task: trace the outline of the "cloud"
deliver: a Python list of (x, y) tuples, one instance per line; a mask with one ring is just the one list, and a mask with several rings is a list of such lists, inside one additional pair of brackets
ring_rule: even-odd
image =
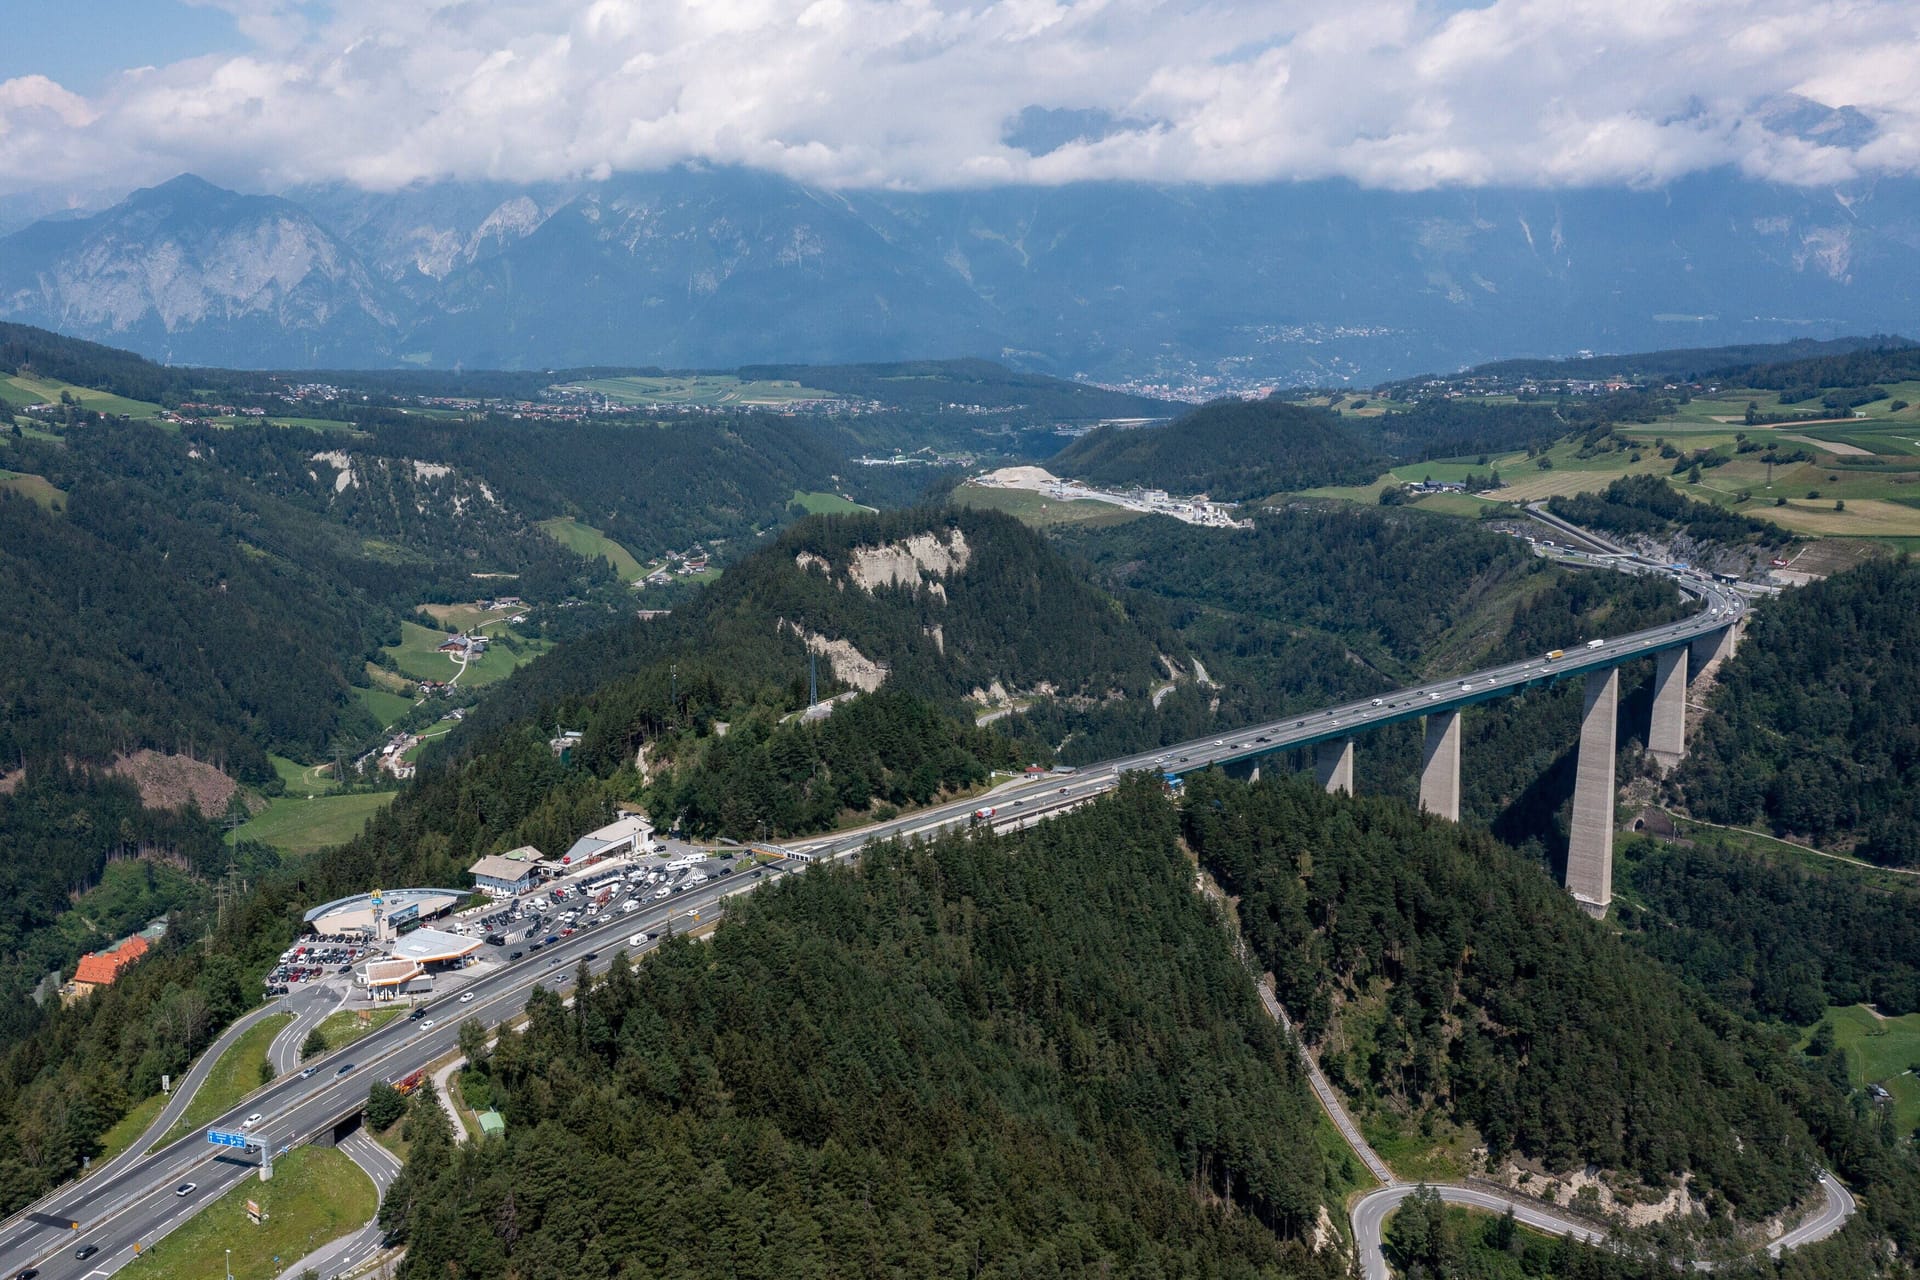
[(1342, 176), (1369, 186), (1658, 184), (1706, 167), (1733, 166), (1756, 178), (1808, 185), (1920, 170), (1920, 8), (1902, 0), (1508, 0), (1473, 8), (1386, 0), (702, 0), (199, 0), (232, 12), (251, 49), (125, 72), (90, 100), (36, 75), (0, 83), (0, 190), (162, 178), (187, 169), (251, 188), (340, 179), (377, 189), (442, 178), (552, 179), (658, 167), (688, 160), (766, 168), (821, 185), (923, 188), (1100, 179), (1216, 183)]

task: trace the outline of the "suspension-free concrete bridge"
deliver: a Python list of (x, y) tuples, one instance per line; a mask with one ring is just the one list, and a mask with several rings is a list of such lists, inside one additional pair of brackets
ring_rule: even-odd
[[(1567, 887), (1587, 910), (1603, 914), (1611, 899), (1615, 740), (1619, 668), (1651, 657), (1656, 679), (1648, 750), (1669, 767), (1684, 755), (1685, 688), (1690, 670), (1732, 652), (1747, 607), (1729, 586), (1628, 556), (1602, 556), (1593, 561), (1622, 571), (1665, 574), (1701, 606), (1688, 618), (1620, 637), (1576, 641), (1558, 657), (1540, 656), (1079, 769), (1011, 784), (985, 800), (988, 826), (1024, 825), (1109, 791), (1128, 771), (1158, 771), (1174, 776), (1214, 766), (1250, 764), (1296, 748), (1314, 749), (1320, 781), (1330, 790), (1353, 790), (1355, 737), (1383, 726), (1419, 718), (1426, 728), (1419, 801), (1437, 816), (1457, 820), (1460, 812), (1461, 716), (1468, 707), (1560, 679), (1583, 678), (1585, 687)], [(121, 1161), (81, 1184), (59, 1188), (0, 1224), (0, 1275), (37, 1265), (45, 1280), (96, 1280), (132, 1260), (137, 1242), (151, 1242), (251, 1171), (251, 1162), (217, 1158), (198, 1133)], [(215, 1123), (231, 1127), (254, 1108), (264, 1116), (259, 1131), (278, 1142), (334, 1141), (354, 1125), (370, 1079), (395, 1079), (453, 1050), (457, 1031), (452, 1010), (443, 1024), (427, 1030), (399, 1021), (318, 1062), (312, 1077), (286, 1076), (261, 1089)], [(754, 887), (752, 882), (715, 885), (578, 934), (541, 955), (503, 968), (471, 986), (479, 999), (457, 1013), (499, 1023), (519, 1012), (536, 983), (563, 985), (573, 963), (631, 930)], [(859, 830), (793, 842), (785, 847), (798, 870), (807, 863), (854, 858), (870, 841), (926, 835), (975, 822), (983, 802), (976, 798), (944, 804)], [(72, 1257), (75, 1243), (99, 1248), (88, 1260)], [(594, 953), (590, 967), (603, 971), (612, 958)]]
[(1690, 673), (1733, 653), (1748, 605), (1734, 588), (1697, 574), (1626, 555), (1591, 557), (1589, 563), (1626, 572), (1666, 576), (1700, 605), (1689, 617), (1623, 636), (1573, 640), (1561, 651), (1291, 716), (1157, 751), (1139, 753), (1062, 775), (1052, 774), (997, 790), (982, 809), (978, 800), (942, 805), (856, 832), (796, 842), (791, 848), (816, 861), (849, 856), (870, 840), (922, 835), (979, 820), (997, 827), (1019, 825), (1105, 792), (1129, 771), (1159, 771), (1174, 777), (1214, 766), (1251, 765), (1256, 772), (1264, 758), (1304, 747), (1314, 750), (1318, 779), (1330, 791), (1354, 791), (1354, 741), (1360, 734), (1404, 721), (1423, 720), (1425, 743), (1418, 796), (1422, 809), (1457, 822), (1461, 807), (1461, 716), (1469, 707), (1563, 679), (1583, 678), (1584, 694), (1566, 887), (1588, 912), (1603, 915), (1611, 902), (1619, 668), (1651, 658), (1656, 668), (1648, 752), (1666, 769), (1678, 764), (1685, 754), (1685, 695)]

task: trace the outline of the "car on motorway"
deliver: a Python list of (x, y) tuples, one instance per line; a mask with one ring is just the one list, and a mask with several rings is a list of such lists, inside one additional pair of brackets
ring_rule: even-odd
[(640, 945), (647, 940), (648, 936), (645, 932), (641, 932), (631, 935), (627, 940), (628, 946), (636, 946)]
[(516, 949), (510, 953), (508, 958), (510, 962), (520, 960), (526, 953), (522, 950)]
[(433, 1028), (437, 1024), (434, 1019), (428, 1018), (421, 1023), (420, 1030), (424, 1032)]
[(176, 1186), (174, 1194), (178, 1197), (185, 1197), (193, 1193), (196, 1189), (196, 1184), (192, 1182), (185, 1182)]
[(559, 935), (555, 934), (547, 936), (543, 941), (543, 945), (551, 945), (557, 943), (560, 939)]
[(556, 955), (550, 958), (549, 963), (550, 966), (556, 966), (564, 963), (564, 957)]
[(589, 962), (596, 960), (598, 957), (598, 951), (590, 951), (583, 954), (582, 959)]
[(1375, 708), (1383, 706), (1383, 699), (1376, 698), (1371, 701), (1371, 705)]
[(246, 1117), (241, 1126), (243, 1130), (250, 1130), (257, 1126), (263, 1118), (262, 1113), (256, 1112)]
[(306, 1079), (310, 1078), (316, 1074), (319, 1068), (310, 1066), (302, 1070), (297, 1077), (300, 1079)]
[(473, 1001), (475, 997), (475, 992), (468, 991), (461, 994), (459, 998), (459, 1003), (468, 1003)]
[[(85, 1245), (76, 1250), (74, 1256), (76, 1260), (86, 1260), (99, 1252), (98, 1246), (92, 1245)], [(31, 1280), (31, 1269), (20, 1274), (27, 1276)]]
[(354, 1069), (356, 1064), (350, 1062), (342, 1065), (336, 1072), (336, 1077), (345, 1075), (351, 1073)]
[(409, 1021), (418, 1021), (426, 1016), (426, 1010), (423, 1008), (415, 1008), (409, 1015)]
[(15, 1274), (14, 1280), (34, 1280), (39, 1274), (38, 1269), (30, 1267), (23, 1269)]

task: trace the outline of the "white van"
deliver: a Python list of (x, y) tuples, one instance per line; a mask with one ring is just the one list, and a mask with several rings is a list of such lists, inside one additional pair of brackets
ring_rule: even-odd
[(626, 913), (630, 913), (639, 909), (642, 904), (636, 899), (629, 899), (622, 904), (622, 911)]
[(639, 932), (629, 937), (627, 941), (629, 946), (638, 946), (643, 944), (647, 940), (647, 935), (643, 932)]

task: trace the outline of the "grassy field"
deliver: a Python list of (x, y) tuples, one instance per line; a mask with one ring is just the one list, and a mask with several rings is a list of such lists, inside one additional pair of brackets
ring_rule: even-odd
[(384, 688), (368, 687), (355, 687), (355, 694), (383, 729), (391, 726), (407, 714), (414, 704), (411, 698)]
[[(1621, 425), (1619, 432), (1640, 447), (1637, 463), (1631, 452), (1614, 450), (1581, 459), (1577, 440), (1562, 441), (1547, 452), (1550, 469), (1520, 453), (1403, 464), (1368, 485), (1316, 488), (1300, 494), (1374, 505), (1389, 483), (1458, 482), (1469, 472), (1498, 471), (1506, 485), (1489, 498), (1511, 505), (1600, 490), (1616, 479), (1633, 474), (1657, 474), (1688, 495), (1773, 524), (1804, 537), (1870, 539), (1899, 549), (1920, 546), (1920, 402), (1892, 415), (1887, 406), (1901, 397), (1920, 401), (1920, 383), (1911, 397), (1901, 392), (1862, 410), (1865, 417), (1821, 425), (1745, 426), (1742, 420), (1749, 399), (1772, 405), (1770, 394), (1737, 392), (1680, 406), (1672, 416), (1650, 424)], [(1659, 456), (1662, 440), (1686, 452), (1711, 449), (1729, 460), (1703, 469), (1699, 484), (1688, 484), (1685, 472), (1673, 475), (1674, 460)], [(1416, 505), (1444, 514), (1475, 517), (1483, 510), (1482, 501), (1458, 495), (1436, 495)], [(1813, 451), (1812, 460), (1767, 467), (1762, 454), (1769, 443), (1784, 453)], [(1741, 434), (1763, 446), (1760, 452), (1736, 453)]]
[[(342, 1010), (330, 1015), (319, 1024), (319, 1030), (326, 1040), (329, 1051), (346, 1047), (364, 1038), (401, 1015), (404, 1010), (398, 1006), (371, 1011)], [(363, 1022), (361, 1012), (365, 1012), (369, 1015)]]
[(1429, 495), (1421, 498), (1412, 504), (1420, 510), (1478, 520), (1486, 511), (1500, 505), (1469, 494), (1448, 492)]
[(953, 491), (953, 500), (958, 504), (978, 509), (1002, 511), (1033, 527), (1070, 524), (1109, 525), (1140, 518), (1144, 513), (1092, 500), (1059, 501), (1029, 490), (963, 484)]
[(801, 506), (810, 514), (846, 514), (872, 511), (873, 509), (834, 493), (801, 491), (795, 490), (793, 501)]
[(427, 604), (420, 606), (420, 611), (429, 615), (450, 631), (466, 631), (502, 621), (516, 614), (518, 610), (496, 610), (484, 608), (476, 603), (457, 604)]
[(1355, 1117), (1367, 1141), (1399, 1178), (1408, 1181), (1456, 1181), (1464, 1177), (1469, 1166), (1468, 1153), (1473, 1144), (1465, 1135), (1436, 1133), (1434, 1137), (1423, 1137), (1379, 1116)]
[(337, 781), (333, 778), (331, 761), (314, 766), (307, 766), (282, 756), (270, 755), (270, 761), (284, 784), (286, 795), (303, 797), (329, 794), (338, 788)]
[(637, 406), (782, 406), (800, 400), (837, 399), (834, 393), (808, 388), (792, 381), (743, 381), (735, 376), (695, 374), (654, 377), (623, 377), (592, 380), (562, 388), (591, 391), (618, 403)]
[(161, 411), (158, 405), (126, 398), (53, 380), (21, 374), (0, 377), (0, 401), (19, 407), (40, 403), (59, 403), (62, 392), (70, 393), (81, 407), (99, 412), (134, 417), (153, 417)]
[(623, 581), (631, 584), (644, 576), (645, 572), (640, 563), (626, 548), (603, 533), (570, 517), (558, 517), (540, 522), (540, 527), (558, 541), (583, 557), (605, 559)]
[(292, 1021), (293, 1014), (272, 1014), (251, 1026), (221, 1056), (202, 1085), (189, 1102), (180, 1120), (157, 1146), (207, 1125), (260, 1086), (260, 1066), (267, 1061), (268, 1050), (274, 1037)]
[[(264, 1184), (250, 1177), (228, 1191), (117, 1273), (128, 1280), (206, 1280), (224, 1275), (229, 1267), (234, 1280), (268, 1280), (323, 1245), (365, 1225), (378, 1211), (378, 1197), (373, 1181), (344, 1154), (330, 1147), (304, 1146), (275, 1161), (273, 1180)], [(245, 1208), (249, 1199), (256, 1201), (266, 1216), (259, 1226), (249, 1222)]]
[(1920, 1080), (1912, 1072), (1920, 1066), (1920, 1012), (1893, 1018), (1882, 1018), (1865, 1006), (1831, 1007), (1823, 1020), (1834, 1025), (1836, 1047), (1846, 1051), (1853, 1084), (1859, 1088), (1878, 1083), (1893, 1095), (1896, 1131), (1906, 1135), (1920, 1125)]
[[(504, 678), (518, 666), (530, 661), (551, 646), (538, 641), (521, 640), (522, 650), (518, 655), (499, 643), (464, 670), (448, 656), (435, 651), (445, 638), (444, 633), (409, 622), (402, 622), (402, 644), (386, 650), (402, 673), (415, 679), (451, 680), (458, 675), (461, 687), (483, 687)], [(502, 634), (502, 628), (490, 628), (489, 634), (496, 637)]]
[(359, 833), (369, 818), (393, 799), (393, 792), (308, 796), (304, 793), (274, 798), (267, 807), (238, 829), (236, 838), (256, 840), (292, 855), (307, 855), (344, 843)]
[(138, 1104), (101, 1136), (101, 1150), (95, 1158), (95, 1164), (103, 1164), (129, 1149), (132, 1145), (158, 1117), (167, 1100), (167, 1094), (156, 1094)]
[(67, 494), (53, 485), (42, 476), (0, 469), (0, 489), (10, 490), (21, 494), (51, 513), (59, 514), (65, 510)]

